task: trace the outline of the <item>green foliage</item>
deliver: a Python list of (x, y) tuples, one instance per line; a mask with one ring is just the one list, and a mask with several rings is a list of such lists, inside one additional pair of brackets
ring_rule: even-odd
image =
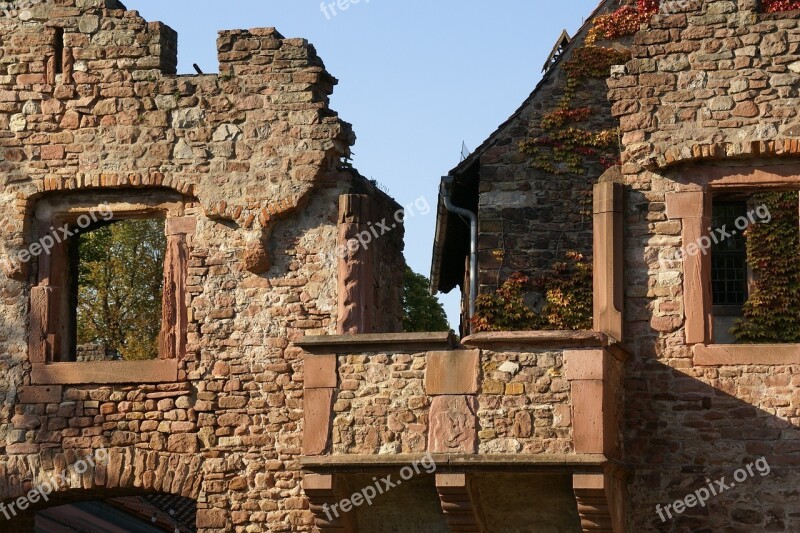
[(542, 310), (539, 323), (541, 329), (576, 330), (591, 330), (593, 326), (593, 272), (592, 263), (577, 252), (568, 252), (564, 260), (554, 263), (549, 273), (535, 281), (535, 286), (544, 291), (546, 303)]
[[(480, 295), (476, 302), (476, 315), (473, 319), (474, 332), (489, 331), (565, 330), (590, 330), (592, 326), (593, 285), (592, 264), (580, 254), (573, 252), (568, 252), (563, 260), (554, 262), (549, 271), (532, 281), (525, 274), (518, 272), (512, 274), (495, 293)], [(532, 289), (540, 291), (545, 295), (545, 304), (538, 314), (525, 304), (523, 296), (526, 291)]]
[(565, 64), (564, 69), (570, 78), (576, 80), (582, 80), (588, 78), (607, 78), (610, 74), (610, 69), (614, 65), (627, 63), (631, 57), (630, 51), (622, 51), (615, 48), (594, 46), (585, 46), (575, 50), (573, 54)]
[(450, 326), (444, 308), (436, 297), (431, 295), (428, 289), (430, 282), (425, 276), (416, 273), (406, 265), (404, 275), (403, 295), (402, 299), (404, 312), (403, 325), (405, 332), (427, 332), (450, 331)]
[(152, 359), (158, 356), (157, 340), (161, 324), (163, 275), (166, 246), (163, 220), (151, 219), (116, 222), (80, 236), (79, 245), (80, 262), (77, 316), (78, 344), (101, 344), (108, 350), (116, 351), (126, 360)]
[(537, 317), (534, 311), (527, 307), (523, 300), (523, 289), (529, 284), (529, 278), (521, 273), (515, 272), (492, 294), (481, 294), (476, 301), (476, 313), (472, 320), (474, 332), (493, 331), (520, 331), (536, 329)]
[(617, 129), (601, 130), (592, 130), (578, 127), (592, 116), (593, 110), (586, 107), (572, 108), (572, 102), (582, 82), (590, 78), (603, 78), (609, 76), (611, 66), (627, 62), (630, 58), (629, 52), (605, 47), (585, 46), (575, 50), (563, 67), (568, 76), (564, 95), (560, 101), (556, 110), (545, 115), (540, 124), (541, 134), (520, 142), (520, 150), (531, 157), (531, 167), (556, 175), (561, 175), (565, 173), (584, 174), (588, 164), (595, 162), (607, 168), (618, 163), (619, 157), (618, 137), (619, 133)]
[(773, 343), (800, 342), (800, 260), (800, 238), (798, 234), (798, 192), (782, 192), (778, 193), (763, 193), (754, 195), (753, 200), (757, 205), (766, 205), (771, 215), (771, 222), (751, 224), (746, 231), (748, 262), (754, 274), (754, 286), (743, 310), (743, 319), (737, 320), (730, 332), (742, 343)]

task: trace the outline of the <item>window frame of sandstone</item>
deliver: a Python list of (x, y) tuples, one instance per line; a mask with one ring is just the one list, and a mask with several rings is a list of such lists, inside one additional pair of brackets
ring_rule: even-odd
[(29, 358), (32, 366), (31, 381), (36, 385), (132, 383), (162, 383), (178, 381), (178, 367), (186, 352), (188, 313), (186, 298), (186, 285), (189, 252), (196, 227), (196, 218), (186, 214), (190, 200), (177, 192), (159, 190), (122, 194), (111, 191), (72, 194), (46, 195), (36, 202), (33, 230), (37, 240), (66, 224), (75, 224), (81, 216), (101, 212), (111, 212), (110, 220), (123, 220), (156, 218), (163, 219), (167, 243), (165, 258), (161, 324), (158, 359), (141, 361), (72, 362), (75, 354), (65, 353), (72, 349), (62, 337), (69, 321), (75, 319), (69, 300), (70, 290), (62, 287), (67, 269), (68, 248), (77, 244), (77, 239), (63, 240), (48, 253), (42, 253), (38, 258), (30, 293)]
[[(688, 244), (698, 242), (710, 226), (714, 195), (732, 192), (753, 193), (773, 190), (800, 189), (800, 163), (756, 166), (712, 166), (690, 169), (682, 173), (678, 191), (666, 193), (665, 199), (667, 219), (681, 221), (681, 245), (685, 249)], [(692, 347), (695, 366), (743, 365), (747, 364), (770, 365), (800, 364), (800, 344), (714, 344), (713, 319), (713, 296), (711, 290), (711, 253), (683, 254), (683, 309), (685, 344)]]

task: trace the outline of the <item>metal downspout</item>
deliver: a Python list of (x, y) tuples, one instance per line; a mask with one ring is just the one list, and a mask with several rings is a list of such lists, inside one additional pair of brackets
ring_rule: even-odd
[(440, 194), (443, 198), (446, 209), (451, 213), (465, 217), (470, 220), (470, 273), (469, 317), (471, 321), (475, 314), (475, 304), (478, 292), (478, 254), (477, 250), (478, 232), (478, 220), (477, 215), (470, 210), (453, 205), (450, 196), (454, 177), (442, 177), (440, 189)]

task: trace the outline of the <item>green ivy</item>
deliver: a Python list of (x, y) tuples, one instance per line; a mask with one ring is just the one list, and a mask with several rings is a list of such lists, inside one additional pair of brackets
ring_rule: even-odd
[(584, 174), (587, 159), (594, 159), (607, 168), (617, 163), (619, 158), (618, 137), (618, 129), (592, 131), (576, 126), (588, 119), (594, 111), (590, 108), (571, 108), (572, 101), (582, 82), (590, 78), (603, 78), (609, 76), (611, 65), (628, 62), (631, 54), (612, 48), (593, 46), (585, 46), (575, 50), (563, 67), (567, 75), (565, 92), (555, 111), (544, 116), (540, 125), (543, 134), (520, 142), (520, 150), (531, 157), (531, 167), (556, 175), (561, 175), (565, 173)]
[[(532, 281), (528, 276), (520, 272), (513, 273), (494, 293), (480, 295), (476, 301), (476, 314), (473, 320), (474, 332), (490, 331), (563, 330), (590, 330), (593, 324), (592, 311), (592, 263), (577, 252), (568, 252), (563, 260), (555, 262), (549, 271)], [(545, 304), (538, 314), (526, 305), (523, 298), (525, 292), (533, 289), (543, 292), (545, 296)]]
[(798, 233), (798, 192), (759, 193), (752, 198), (757, 205), (766, 205), (771, 215), (770, 223), (756, 223), (749, 226), (746, 231), (748, 261), (755, 279), (751, 294), (743, 309), (743, 318), (736, 322), (730, 333), (743, 343), (786, 343), (800, 342), (800, 263), (800, 237)]

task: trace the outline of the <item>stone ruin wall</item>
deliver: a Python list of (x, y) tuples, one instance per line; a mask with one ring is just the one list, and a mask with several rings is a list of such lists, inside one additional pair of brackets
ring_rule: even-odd
[[(435, 448), (431, 440), (431, 420), (432, 404), (436, 396), (425, 389), (425, 377), (429, 367), (428, 352), (414, 353), (374, 353), (359, 355), (340, 355), (337, 364), (339, 385), (333, 403), (332, 455), (373, 454), (423, 454)], [(486, 350), (480, 353), (481, 376), (474, 397), (474, 415), (477, 423), (476, 452), (482, 454), (574, 454), (570, 407), (570, 385), (564, 375), (563, 352), (557, 350), (533, 352), (497, 351)]]
[[(197, 220), (189, 249), (187, 287), (188, 329), (186, 350), (178, 364), (178, 381), (158, 384), (32, 385), (28, 355), (29, 292), (36, 264), (5, 265), (0, 278), (0, 501), (15, 498), (48, 474), (101, 447), (109, 449), (110, 465), (70, 480), (70, 494), (106, 495), (151, 490), (183, 495), (199, 501), (198, 528), (208, 530), (247, 526), (308, 532), (313, 519), (301, 490), (299, 461), (303, 427), (303, 369), (301, 351), (291, 342), (308, 334), (336, 333), (339, 195), (355, 193), (372, 197), (379, 213), (396, 211), (396, 204), (355, 172), (339, 166), (355, 139), (350, 127), (327, 107), (335, 83), (312, 46), (302, 39), (286, 39), (273, 29), (224, 31), (218, 39), (220, 74), (175, 76), (177, 35), (162, 23), (149, 23), (112, 0), (56, 0), (34, 5), (25, 19), (0, 17), (0, 36), (5, 54), (0, 58), (0, 201), (6, 206), (0, 213), (0, 250), (4, 255), (24, 250), (36, 237), (31, 221), (38, 201), (78, 195), (92, 202), (112, 195), (122, 206), (131, 194), (182, 194), (187, 215)], [(375, 330), (396, 331), (400, 326), (399, 289), (402, 285), (402, 232), (402, 227), (373, 248), (382, 282), (374, 288), (379, 316)], [(63, 31), (63, 54), (58, 42)]]

